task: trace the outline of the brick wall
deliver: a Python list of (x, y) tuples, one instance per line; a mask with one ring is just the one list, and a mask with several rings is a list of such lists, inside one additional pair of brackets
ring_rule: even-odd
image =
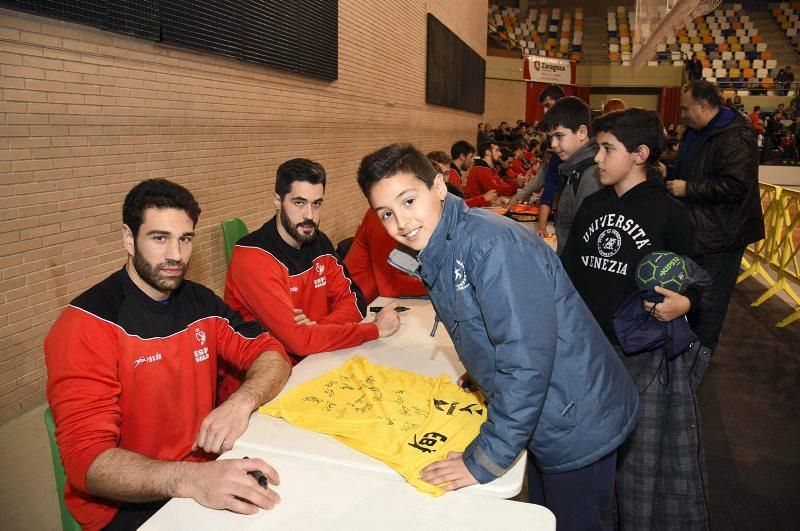
[(44, 400), (45, 373), (42, 344), (51, 324), (71, 299), (124, 264), (121, 240), (121, 203), (126, 192), (139, 180), (155, 177), (171, 178), (193, 190), (203, 210), (189, 276), (222, 294), (225, 266), (219, 222), (233, 216), (242, 217), (252, 229), (273, 215), (271, 197), (277, 165), (296, 155), (316, 159), (327, 168), (329, 182), (321, 226), (334, 242), (353, 234), (367, 204), (355, 184), (356, 165), (365, 153), (394, 141), (414, 141), (422, 150), (446, 149), (459, 138), (473, 139), (480, 116), (425, 104), (426, 10), (431, 12), (481, 55), (486, 56), (486, 0), (348, 0), (339, 3), (339, 80), (329, 83), (32, 15), (0, 9), (0, 391), (0, 424)]

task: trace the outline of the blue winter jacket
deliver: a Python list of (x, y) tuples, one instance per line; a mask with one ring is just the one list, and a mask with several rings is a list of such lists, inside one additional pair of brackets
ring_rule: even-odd
[(428, 288), (435, 311), (447, 329), (463, 364), (488, 401), (488, 419), (482, 426), (479, 435), (463, 453), (466, 466), (478, 482), (485, 483), (503, 474), (526, 446), (532, 452), (540, 469), (546, 473), (566, 472), (587, 466), (619, 447), (636, 424), (639, 398), (627, 371), (572, 284), (555, 253), (540, 238), (516, 222), (484, 210), (468, 208), (461, 198), (447, 195), (442, 216), (425, 249), (419, 255), (421, 277)]

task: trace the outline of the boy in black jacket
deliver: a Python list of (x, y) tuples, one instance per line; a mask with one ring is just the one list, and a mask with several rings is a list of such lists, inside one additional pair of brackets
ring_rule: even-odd
[[(599, 179), (604, 188), (587, 197), (576, 212), (561, 260), (574, 285), (622, 358), (640, 394), (641, 408), (638, 426), (621, 448), (616, 481), (618, 526), (623, 529), (677, 528), (694, 529), (708, 527), (703, 484), (705, 473), (693, 392), (689, 385), (691, 350), (669, 361), (664, 348), (625, 357), (613, 333), (612, 318), (622, 302), (638, 289), (635, 282), (636, 267), (644, 256), (653, 251), (670, 251), (691, 257), (695, 255), (695, 229), (688, 210), (667, 192), (664, 182), (654, 168), (664, 147), (663, 125), (653, 111), (632, 108), (610, 113), (595, 120), (592, 125), (600, 149), (595, 158), (599, 168)], [(656, 286), (656, 291), (665, 298), (661, 303), (642, 302), (655, 319), (667, 321), (684, 317), (698, 297), (697, 289), (691, 288), (684, 295)]]

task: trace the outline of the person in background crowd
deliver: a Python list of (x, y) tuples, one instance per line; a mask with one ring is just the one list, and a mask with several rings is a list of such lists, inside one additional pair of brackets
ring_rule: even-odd
[(733, 99), (733, 108), (738, 111), (743, 113), (745, 112), (745, 108), (741, 98), (742, 97), (737, 94)]
[(779, 95), (785, 95), (788, 88), (787, 77), (785, 69), (780, 69), (774, 79), (776, 86)]
[(598, 148), (591, 135), (591, 111), (584, 101), (572, 96), (568, 96), (557, 101), (544, 116), (539, 127), (551, 137), (551, 147), (554, 153), (562, 162), (558, 169), (560, 178), (555, 225), (557, 241), (557, 254), (561, 253), (567, 240), (575, 213), (584, 199), (601, 187), (597, 177), (597, 165), (594, 161)]
[(697, 58), (696, 54), (692, 54), (691, 58), (687, 57), (684, 63), (686, 76), (689, 81), (702, 79), (702, 62)]
[(785, 70), (785, 78), (784, 91), (784, 95), (788, 94), (788, 92), (791, 88), (791, 86), (794, 82), (795, 78), (791, 66), (787, 66)]
[(665, 144), (665, 150), (659, 160), (666, 169), (666, 179), (670, 179), (674, 177), (674, 168), (678, 150), (679, 150), (680, 140), (674, 137), (668, 137)]
[[(503, 180), (500, 175), (501, 165), (501, 151), (497, 143), (492, 142), (479, 145), (479, 153), (482, 158), (476, 158), (474, 164), (467, 177), (467, 183), (464, 190), (467, 197), (475, 197), (483, 195), (492, 190), (496, 191), (501, 198), (506, 198), (513, 195), (517, 189), (516, 183), (509, 183)], [(499, 199), (504, 205), (508, 200)]]
[(761, 107), (757, 105), (753, 108), (753, 112), (748, 115), (748, 117), (754, 130), (757, 134), (761, 134), (765, 131), (764, 127), (761, 122), (761, 117), (760, 115)]
[(475, 149), (472, 145), (465, 141), (461, 140), (456, 142), (452, 145), (450, 150), (451, 158), (449, 172), (443, 173), (447, 178), (448, 188), (455, 187), (459, 192), (458, 196), (464, 198), (468, 206), (473, 207), (478, 207), (491, 206), (498, 202), (499, 198), (496, 190), (490, 190), (481, 195), (473, 197), (469, 197), (465, 192), (468, 172), (474, 164)]
[(783, 133), (784, 129), (782, 122), (784, 118), (783, 112), (779, 109), (767, 118), (767, 121), (764, 133), (764, 147), (762, 155), (762, 161), (766, 161), (771, 159), (773, 150), (776, 149), (779, 144), (779, 136)]
[(711, 282), (704, 288), (700, 303), (689, 313), (689, 321), (704, 347), (698, 362), (704, 365), (716, 347), (738, 273), (742, 256), (747, 245), (762, 239), (765, 233), (758, 186), (758, 150), (754, 133), (747, 119), (739, 113), (721, 106), (721, 97), (717, 86), (707, 81), (694, 81), (684, 86), (680, 99), (680, 115), (688, 127), (682, 139), (675, 165), (675, 180), (667, 181), (668, 190), (686, 205), (693, 217), (697, 231), (698, 262), (709, 275)]
[(478, 145), (483, 144), (481, 143), (489, 142), (493, 141), (494, 137), (494, 132), (490, 123), (484, 123), (482, 131), (479, 129), (478, 138)]
[(675, 124), (669, 124), (667, 128), (667, 136), (670, 137), (678, 138), (679, 136), (678, 132), (676, 128)]
[(602, 115), (608, 114), (610, 112), (618, 110), (623, 110), (627, 108), (626, 104), (623, 100), (619, 99), (612, 98), (607, 101), (604, 105), (602, 109)]
[[(547, 134), (539, 129), (540, 121), (536, 124), (540, 145), (540, 150), (543, 154), (542, 161), (536, 174), (524, 187), (519, 190), (509, 203), (509, 209), (519, 202), (529, 201), (535, 190), (543, 189), (539, 200), (539, 219), (536, 231), (543, 238), (549, 237), (547, 225), (551, 210), (551, 206), (556, 197), (558, 191), (560, 179), (558, 169), (562, 160), (547, 150)], [(563, 90), (558, 84), (549, 84), (540, 94), (538, 100), (545, 113), (560, 99), (566, 95)]]

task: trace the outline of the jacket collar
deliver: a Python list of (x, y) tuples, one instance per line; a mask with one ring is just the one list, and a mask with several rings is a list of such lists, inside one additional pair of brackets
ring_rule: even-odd
[(588, 158), (594, 158), (597, 153), (597, 146), (596, 141), (593, 139), (583, 146), (568, 159), (562, 162), (558, 169), (563, 175), (571, 171)]
[(476, 158), (475, 160), (474, 158), (474, 166), (487, 168), (497, 173), (497, 169), (490, 166), (487, 162), (482, 159), (480, 159)]
[(454, 233), (460, 218), (470, 210), (463, 200), (451, 194), (447, 194), (440, 219), (426, 246), (418, 255), (418, 259), (422, 266), (421, 275), (426, 284), (432, 285), (443, 267), (448, 247), (454, 240)]

